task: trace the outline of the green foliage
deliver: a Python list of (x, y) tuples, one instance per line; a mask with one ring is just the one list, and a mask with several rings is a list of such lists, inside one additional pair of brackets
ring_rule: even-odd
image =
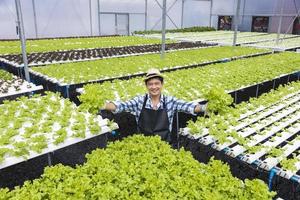
[(64, 142), (64, 141), (67, 137), (67, 131), (64, 127), (63, 129), (58, 130), (54, 136), (54, 144), (56, 144), (56, 145)]
[(265, 185), (263, 182), (257, 179), (251, 180), (246, 179), (245, 182), (245, 190), (244, 194), (246, 195), (241, 198), (246, 200), (249, 199), (257, 200), (271, 198), (275, 196), (275, 192), (266, 192), (265, 189), (266, 186)]
[[(112, 94), (114, 93), (105, 93), (105, 90), (102, 90), (102, 89), (99, 84), (94, 84), (96, 85), (91, 84), (84, 86), (84, 90), (85, 90), (83, 94), (79, 96), (80, 101), (85, 103), (80, 105), (79, 108), (79, 109), (84, 110), (88, 110), (92, 113), (96, 115), (99, 110), (99, 109), (103, 107), (106, 100), (113, 99), (116, 97)], [(107, 85), (110, 83), (105, 82), (101, 85)], [(100, 98), (98, 97), (106, 97), (104, 98), (98, 99)]]
[(29, 140), (31, 140), (31, 144), (30, 149), (38, 153), (41, 153), (43, 149), (47, 148), (48, 144), (47, 145), (47, 140), (46, 136), (42, 135), (37, 135), (39, 136), (34, 136), (34, 137)]
[(96, 124), (95, 124), (91, 126), (90, 125), (90, 130), (92, 134), (99, 134), (97, 133), (101, 132), (101, 126), (100, 126)]
[(33, 70), (42, 74), (56, 79), (64, 83), (78, 83), (97, 80), (114, 77), (124, 76), (141, 72), (145, 72), (150, 68), (154, 67), (159, 69), (170, 68), (177, 66), (193, 65), (194, 64), (217, 60), (231, 57), (245, 55), (261, 52), (265, 52), (267, 50), (261, 50), (252, 48), (238, 47), (214, 47), (210, 48), (204, 48), (189, 50), (175, 51), (166, 53), (164, 60), (160, 59), (160, 53), (118, 58), (102, 59), (93, 61), (58, 64), (36, 67), (32, 67)]
[(13, 143), (14, 148), (13, 155), (16, 157), (21, 157), (28, 158), (26, 157), (30, 154), (29, 153), (28, 147), (26, 142), (22, 141), (18, 142)]
[(247, 143), (245, 146), (244, 144), (245, 148), (246, 146), (248, 151), (248, 153), (253, 154), (257, 153), (258, 152), (264, 148), (262, 145), (252, 146), (253, 147), (248, 147), (247, 148)]
[(295, 173), (297, 171), (296, 164), (298, 162), (300, 162), (299, 157), (298, 159), (294, 153), (293, 158), (289, 158), (289, 159), (287, 158), (283, 159), (280, 163), (283, 169), (288, 170), (289, 170)]
[(8, 148), (0, 148), (0, 163), (4, 161), (4, 157), (8, 152), (9, 154), (10, 149)]
[(12, 74), (1, 69), (0, 70), (0, 80), (7, 81), (13, 80), (13, 75)]
[[(211, 27), (204, 27), (194, 26), (196, 27), (192, 27), (177, 29), (168, 29), (167, 28), (166, 33), (177, 33), (181, 32), (179, 33), (190, 32), (198, 32), (211, 31), (215, 31), (215, 28)], [(161, 31), (159, 30), (149, 30), (145, 31), (135, 31), (132, 33), (137, 34), (150, 34), (161, 33)]]
[(233, 102), (233, 98), (228, 94), (221, 88), (216, 88), (212, 87), (208, 92), (203, 95), (206, 100), (208, 100), (208, 106), (207, 108), (209, 112), (224, 114), (228, 111), (229, 108), (227, 107), (230, 106)]
[(13, 190), (9, 192), (5, 189), (0, 189), (0, 194), (7, 199), (175, 199), (199, 199), (203, 200), (218, 199), (257, 199), (261, 200), (268, 199), (272, 199), (275, 193), (269, 192), (266, 184), (259, 180), (246, 180), (245, 183), (231, 175), (229, 167), (221, 162), (213, 159), (206, 165), (198, 162), (192, 156), (190, 152), (187, 152), (182, 149), (179, 151), (171, 149), (169, 145), (161, 141), (159, 137), (148, 137), (136, 135), (108, 145), (107, 149), (98, 149), (87, 155), (87, 161), (84, 165), (74, 168), (63, 166), (60, 164), (53, 167), (47, 167), (42, 177), (31, 182), (27, 181), (22, 187), (17, 187)]
[(0, 189), (0, 200), (6, 200), (12, 198), (11, 194), (8, 188), (3, 188), (5, 189)]
[(272, 147), (268, 154), (268, 157), (279, 157), (283, 155), (283, 149), (273, 148)]

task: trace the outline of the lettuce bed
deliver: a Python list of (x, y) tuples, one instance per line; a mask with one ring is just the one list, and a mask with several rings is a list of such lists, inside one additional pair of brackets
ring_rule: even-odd
[(97, 149), (87, 156), (88, 160), (86, 164), (73, 168), (60, 165), (52, 167), (48, 167), (42, 177), (31, 182), (26, 182), (23, 187), (18, 187), (11, 191), (4, 189), (0, 190), (0, 199), (240, 199), (271, 199), (275, 194), (269, 192), (267, 187), (261, 180), (246, 180), (244, 182), (232, 176), (228, 166), (219, 161), (212, 160), (206, 165), (194, 160), (190, 153), (183, 150), (178, 151), (171, 149), (169, 145), (161, 141), (159, 137), (145, 137), (140, 135), (136, 135), (109, 145), (105, 150)]

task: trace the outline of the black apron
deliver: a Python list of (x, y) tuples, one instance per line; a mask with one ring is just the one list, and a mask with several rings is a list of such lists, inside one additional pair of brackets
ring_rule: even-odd
[(148, 98), (148, 94), (146, 94), (140, 116), (138, 122), (138, 130), (142, 133), (147, 136), (158, 135), (162, 138), (162, 140), (170, 142), (171, 138), (170, 139), (169, 121), (167, 113), (167, 111), (164, 98), (163, 109), (154, 110), (152, 109), (145, 108), (146, 103)]

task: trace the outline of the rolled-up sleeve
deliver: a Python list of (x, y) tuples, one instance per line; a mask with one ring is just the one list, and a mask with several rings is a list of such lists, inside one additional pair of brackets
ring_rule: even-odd
[(178, 98), (173, 97), (174, 107), (177, 111), (182, 112), (188, 113), (194, 115), (196, 115), (195, 110), (196, 105), (198, 105), (198, 103), (196, 102), (187, 102), (182, 100), (176, 99)]
[(122, 101), (115, 101), (111, 102), (114, 103), (116, 105), (116, 109), (113, 113), (127, 112), (136, 113), (138, 108), (139, 97), (138, 96), (130, 100), (124, 102)]

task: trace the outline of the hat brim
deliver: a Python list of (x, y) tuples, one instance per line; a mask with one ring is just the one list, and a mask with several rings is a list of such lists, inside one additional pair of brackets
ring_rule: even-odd
[(164, 79), (165, 78), (161, 75), (153, 74), (155, 75), (151, 75), (145, 78), (144, 77), (144, 82), (148, 81), (149, 79), (156, 78), (160, 78)]

